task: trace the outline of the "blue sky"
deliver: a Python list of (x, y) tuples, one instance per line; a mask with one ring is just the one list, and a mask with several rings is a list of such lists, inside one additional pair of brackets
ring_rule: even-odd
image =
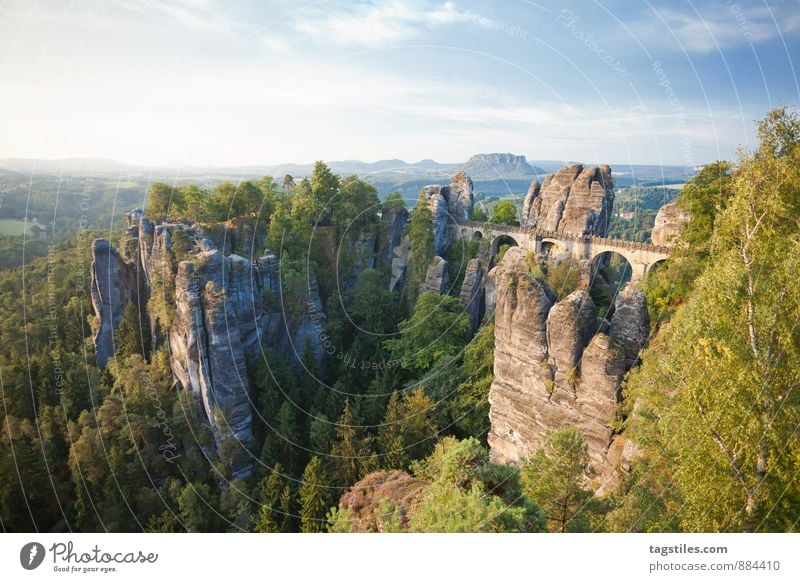
[(386, 158), (456, 162), (478, 152), (509, 151), (537, 159), (566, 159), (586, 162), (696, 164), (733, 156), (738, 146), (753, 146), (753, 121), (775, 104), (798, 104), (800, 91), (794, 60), (800, 59), (800, 1), (767, 1), (576, 2), (388, 0), (358, 1), (88, 0), (56, 1), (0, 0), (0, 157), (108, 157), (138, 164), (239, 165), (357, 158), (369, 161)]

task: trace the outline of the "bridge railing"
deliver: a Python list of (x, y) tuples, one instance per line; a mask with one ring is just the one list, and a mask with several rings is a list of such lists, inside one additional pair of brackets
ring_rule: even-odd
[(632, 250), (641, 250), (664, 254), (670, 254), (674, 247), (661, 245), (588, 235), (577, 235), (569, 233), (558, 233), (527, 226), (514, 226), (484, 223), (472, 221), (457, 222), (456, 225), (475, 228), (496, 233), (521, 234), (520, 235), (571, 241), (583, 243), (589, 242), (593, 244), (603, 245)]

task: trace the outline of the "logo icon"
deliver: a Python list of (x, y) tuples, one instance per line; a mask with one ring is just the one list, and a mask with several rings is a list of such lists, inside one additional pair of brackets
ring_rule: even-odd
[(40, 566), (45, 557), (45, 549), (43, 545), (37, 542), (30, 542), (23, 546), (20, 552), (20, 562), (23, 568), (27, 570), (33, 570)]

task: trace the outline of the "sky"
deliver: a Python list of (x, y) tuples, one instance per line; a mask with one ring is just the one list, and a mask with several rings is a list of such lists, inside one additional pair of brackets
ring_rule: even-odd
[(754, 122), (777, 104), (800, 104), (800, 83), (794, 65), (800, 58), (800, 0), (593, 1), (564, 2), (436, 0), (306, 1), (275, 0), (0, 0), (0, 158), (108, 158), (151, 166), (197, 165), (234, 166), (349, 159), (460, 162), (479, 152), (512, 152), (536, 160), (577, 160), (589, 163), (696, 165), (734, 157), (738, 148), (754, 146)]

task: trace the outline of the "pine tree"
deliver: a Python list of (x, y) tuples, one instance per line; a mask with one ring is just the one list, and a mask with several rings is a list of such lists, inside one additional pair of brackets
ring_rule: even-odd
[(548, 436), (545, 443), (521, 469), (521, 480), (525, 496), (539, 506), (552, 531), (562, 532), (571, 531), (586, 531), (588, 527), (588, 511), (593, 494), (584, 488), (584, 477), (588, 469), (588, 454), (585, 442), (579, 432), (573, 426), (555, 431)]
[(302, 531), (316, 533), (324, 531), (327, 522), (326, 514), (331, 504), (331, 497), (324, 471), (319, 457), (313, 456), (303, 473), (301, 485), (298, 492), (299, 499)]
[(394, 391), (389, 399), (383, 421), (379, 429), (378, 443), (379, 449), (383, 453), (382, 464), (385, 469), (405, 469), (409, 461), (403, 431), (403, 411), (398, 391)]
[(331, 448), (332, 463), (335, 481), (345, 486), (353, 485), (361, 475), (363, 450), (360, 432), (355, 424), (352, 408), (349, 399), (347, 399), (336, 429), (336, 440)]

